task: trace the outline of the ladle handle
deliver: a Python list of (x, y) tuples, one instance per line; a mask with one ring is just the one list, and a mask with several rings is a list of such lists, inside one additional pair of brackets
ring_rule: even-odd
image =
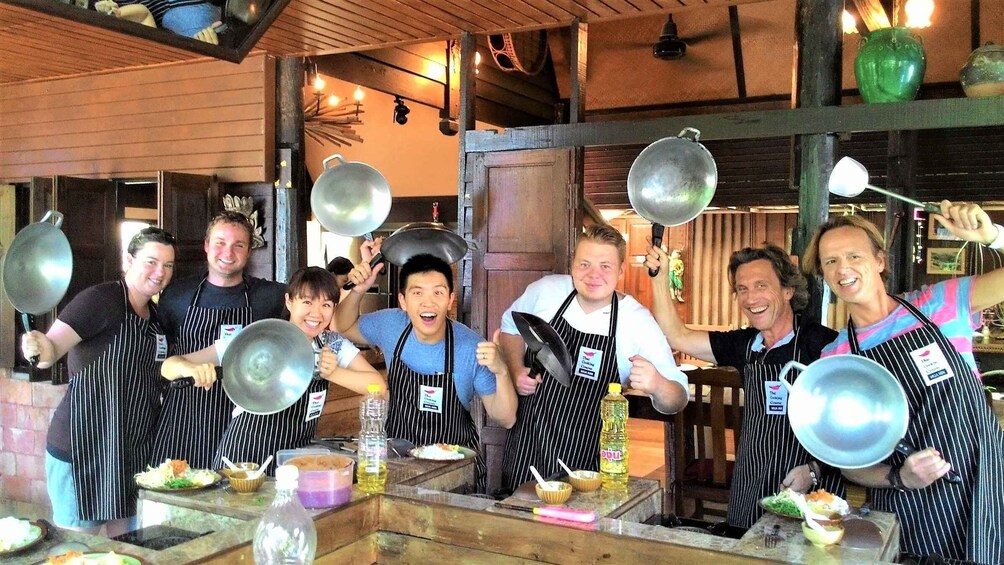
[[(655, 247), (661, 247), (665, 228), (664, 225), (657, 223), (652, 223), (652, 245)], [(648, 273), (650, 277), (655, 277), (659, 273), (660, 267), (654, 268), (656, 269), (649, 268)]]
[(931, 213), (941, 213), (941, 208), (935, 204), (929, 203), (924, 203), (900, 194), (878, 187), (869, 184), (865, 186), (871, 190), (878, 192), (887, 196), (893, 198), (922, 209), (926, 212)]
[[(370, 268), (374, 269), (377, 265), (385, 262), (385, 259), (382, 253), (378, 253), (374, 255), (369, 264)], [(347, 291), (350, 290), (356, 286), (355, 282), (349, 281), (343, 285), (342, 289)]]
[[(33, 316), (26, 312), (20, 312), (20, 319), (22, 327), (25, 333), (28, 333), (34, 330)], [(33, 367), (37, 366), (39, 359), (39, 355), (34, 355), (28, 359), (29, 364)]]
[[(905, 457), (908, 457), (917, 451), (917, 449), (905, 439), (898, 442), (894, 450), (900, 453)], [(962, 478), (955, 469), (951, 469), (944, 477), (944, 479), (953, 484), (962, 484)]]

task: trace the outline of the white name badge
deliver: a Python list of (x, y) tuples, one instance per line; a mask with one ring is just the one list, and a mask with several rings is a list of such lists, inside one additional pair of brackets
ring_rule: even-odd
[(156, 337), (156, 362), (162, 362), (166, 360), (168, 351), (168, 343), (165, 335), (157, 334)]
[(305, 419), (305, 421), (310, 421), (319, 418), (323, 410), (327, 390), (323, 390), (315, 393), (310, 393), (308, 403)]
[(425, 412), (430, 412), (442, 414), (443, 408), (443, 387), (419, 386), (420, 393), (419, 398), (419, 410)]
[(937, 344), (932, 343), (919, 349), (910, 352), (910, 356), (921, 375), (926, 385), (930, 386), (953, 377), (954, 373), (943, 352)]
[(580, 347), (574, 372), (575, 376), (584, 378), (595, 381), (598, 379), (604, 351), (585, 347)]
[(788, 390), (782, 385), (780, 381), (774, 380), (764, 382), (766, 406), (766, 414), (771, 415), (786, 415), (787, 410)]
[(243, 327), (243, 325), (237, 324), (224, 324), (220, 326), (220, 339), (227, 339), (231, 338), (237, 334)]

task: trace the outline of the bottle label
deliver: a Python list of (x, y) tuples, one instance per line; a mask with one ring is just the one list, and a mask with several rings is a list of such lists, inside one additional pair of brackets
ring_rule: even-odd
[(623, 450), (606, 449), (602, 449), (600, 452), (601, 459), (609, 461), (619, 461), (623, 459)]
[(580, 347), (578, 355), (578, 358), (574, 372), (575, 376), (584, 378), (594, 381), (598, 379), (603, 356), (602, 350), (585, 347)]
[(423, 412), (433, 412), (441, 415), (443, 411), (443, 387), (438, 387), (419, 385), (419, 410)]
[(310, 393), (306, 412), (305, 421), (310, 421), (319, 418), (323, 410), (326, 396), (326, 390), (315, 393)]

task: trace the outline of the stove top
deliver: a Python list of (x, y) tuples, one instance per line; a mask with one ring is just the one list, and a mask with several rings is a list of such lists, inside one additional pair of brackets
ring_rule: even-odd
[(126, 543), (155, 550), (163, 550), (186, 542), (213, 532), (208, 532), (201, 534), (166, 525), (156, 525), (125, 533), (112, 539)]

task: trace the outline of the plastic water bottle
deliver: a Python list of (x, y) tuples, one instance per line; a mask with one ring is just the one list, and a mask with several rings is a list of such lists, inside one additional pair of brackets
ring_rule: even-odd
[(358, 443), (357, 482), (360, 489), (365, 492), (373, 493), (384, 492), (387, 475), (387, 438), (385, 428), (388, 409), (388, 401), (379, 395), (381, 389), (378, 384), (370, 384), (367, 388), (368, 393), (363, 399), (360, 405), (360, 431)]
[(258, 565), (295, 564), (311, 564), (314, 560), (317, 542), (316, 528), (311, 517), (304, 508), (296, 494), (299, 473), (297, 467), (290, 465), (282, 465), (276, 469), (276, 495), (273, 502), (263, 515), (254, 534), (253, 543), (254, 562)]
[(600, 437), (600, 473), (603, 490), (626, 490), (628, 482), (628, 436), (627, 431), (628, 401), (621, 393), (621, 383), (610, 383), (608, 387), (608, 395), (601, 400), (601, 409), (602, 427)]

